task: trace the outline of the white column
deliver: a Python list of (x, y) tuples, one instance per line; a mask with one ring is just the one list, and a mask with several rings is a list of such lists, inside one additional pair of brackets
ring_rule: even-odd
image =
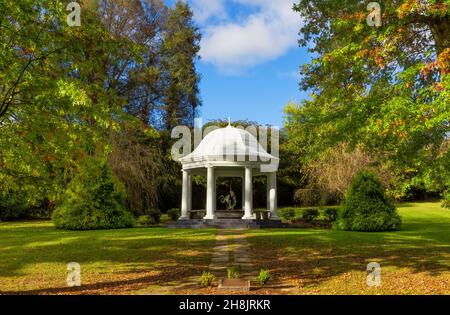
[(182, 174), (182, 188), (181, 209), (181, 215), (179, 219), (181, 220), (185, 220), (189, 219), (188, 206), (188, 201), (189, 179), (189, 175), (187, 171), (183, 169)]
[(215, 219), (215, 206), (214, 208), (215, 202), (215, 181), (214, 168), (210, 166), (210, 167), (207, 168), (207, 186), (206, 215), (203, 219)]
[(268, 175), (269, 196), (269, 203), (270, 219), (275, 220), (279, 220), (278, 216), (277, 215), (277, 181), (276, 172), (273, 172)]
[[(217, 199), (216, 188), (217, 178), (218, 178), (216, 174), (216, 171), (214, 174), (214, 183), (213, 187), (214, 191), (213, 195), (214, 205), (213, 204), (214, 214), (217, 208)], [(215, 214), (214, 217), (215, 218), (216, 218)]]
[(188, 176), (188, 202), (187, 204), (188, 214), (190, 218), (190, 213), (192, 209), (192, 176), (190, 173)]
[(243, 176), (240, 178), (242, 179), (242, 183), (241, 196), (242, 210), (246, 209), (245, 208), (245, 177)]
[(245, 211), (244, 215), (241, 219), (253, 219), (252, 211), (253, 201), (252, 196), (252, 168), (250, 167), (246, 167), (245, 170), (245, 204), (244, 211)]

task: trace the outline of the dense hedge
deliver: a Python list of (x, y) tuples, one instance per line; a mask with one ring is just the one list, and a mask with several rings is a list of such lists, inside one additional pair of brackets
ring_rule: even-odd
[(5, 221), (27, 219), (48, 219), (51, 215), (51, 208), (47, 199), (37, 202), (32, 194), (28, 191), (19, 188), (15, 190), (11, 189), (3, 192), (0, 187), (0, 221)]
[(9, 191), (6, 193), (2, 193), (0, 190), (0, 220), (8, 220), (21, 219), (25, 217), (27, 212), (27, 204), (26, 199), (23, 193), (18, 193), (14, 194), (13, 192)]
[(336, 226), (339, 229), (354, 231), (378, 231), (397, 230), (401, 224), (401, 219), (397, 212), (396, 208), (393, 202), (386, 197), (382, 184), (378, 181), (374, 175), (368, 172), (362, 171), (356, 175), (345, 196)]
[(59, 204), (53, 213), (52, 217), (53, 221), (57, 228), (75, 230), (105, 229), (114, 228), (123, 228), (133, 226), (134, 220), (132, 214), (126, 210), (124, 204), (125, 196), (123, 187), (116, 181), (106, 163), (91, 162), (83, 166), (82, 170), (71, 182), (63, 195)]
[(324, 208), (298, 208), (288, 207), (278, 209), (278, 216), (286, 222), (301, 222), (314, 223), (312, 222), (321, 223), (331, 223), (337, 220), (337, 209), (332, 207)]

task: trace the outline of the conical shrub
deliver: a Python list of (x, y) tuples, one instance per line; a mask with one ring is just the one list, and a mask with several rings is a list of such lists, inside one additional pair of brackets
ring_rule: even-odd
[(394, 204), (385, 194), (384, 189), (380, 181), (371, 173), (364, 171), (360, 171), (355, 177), (351, 185), (347, 191), (340, 210), (339, 218), (335, 226), (339, 229), (354, 231), (382, 231), (397, 230), (401, 225), (401, 219)]
[(52, 219), (56, 227), (61, 229), (78, 230), (105, 229), (109, 229), (130, 227), (134, 224), (134, 219), (131, 213), (127, 211), (124, 204), (125, 196), (124, 189), (120, 183), (115, 179), (106, 163), (97, 161), (92, 159), (87, 161), (80, 169), (80, 173), (75, 176), (68, 186), (53, 214)]

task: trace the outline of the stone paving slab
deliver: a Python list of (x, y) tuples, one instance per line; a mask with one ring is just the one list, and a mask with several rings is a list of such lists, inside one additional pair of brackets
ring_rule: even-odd
[(254, 280), (259, 272), (255, 268), (250, 255), (250, 246), (245, 235), (244, 230), (238, 230), (234, 229), (232, 230), (218, 230), (216, 236), (216, 244), (213, 250), (214, 251), (209, 270), (220, 280), (226, 280), (227, 274), (227, 270), (230, 266), (237, 265), (241, 266), (241, 275), (239, 280), (245, 281)]
[(219, 282), (219, 289), (238, 290), (250, 291), (250, 280), (238, 279), (220, 279)]

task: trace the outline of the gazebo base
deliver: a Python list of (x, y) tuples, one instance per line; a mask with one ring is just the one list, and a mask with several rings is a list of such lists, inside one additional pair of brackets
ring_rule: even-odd
[(216, 219), (212, 220), (196, 219), (192, 219), (190, 220), (180, 220), (173, 224), (168, 225), (169, 228), (232, 228), (250, 228), (254, 229), (263, 228), (282, 228), (287, 226), (284, 224), (279, 220), (253, 220), (231, 219)]

